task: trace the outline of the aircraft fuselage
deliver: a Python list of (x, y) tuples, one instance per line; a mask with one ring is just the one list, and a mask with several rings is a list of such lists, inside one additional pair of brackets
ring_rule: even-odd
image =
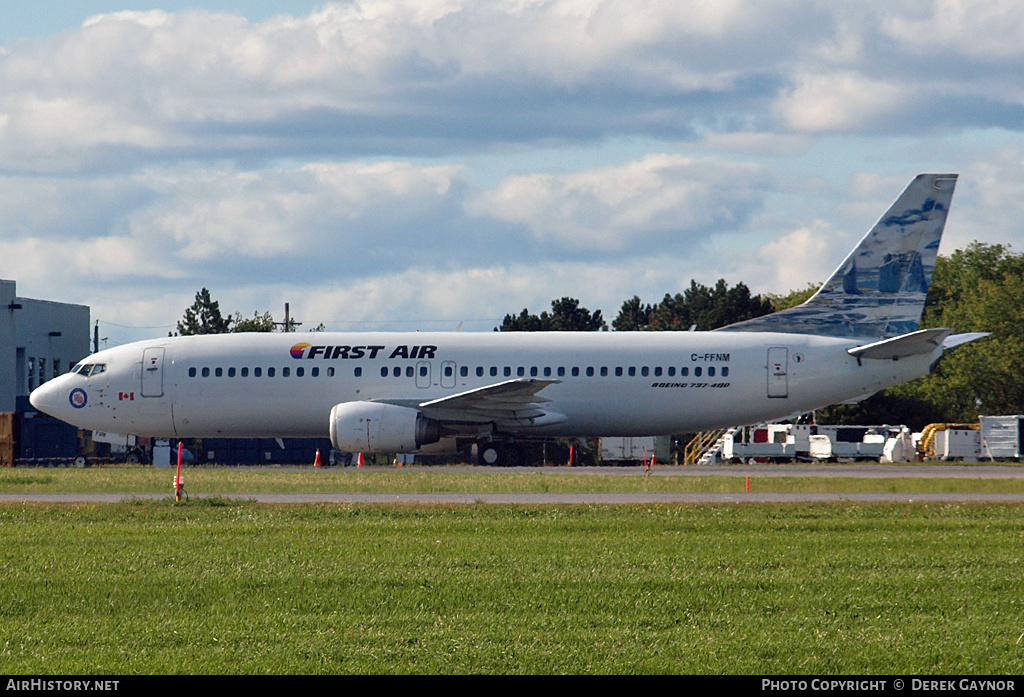
[(927, 373), (942, 351), (891, 360), (859, 360), (846, 352), (864, 340), (781, 333), (704, 332), (494, 333), (374, 333), (232, 334), (150, 340), (97, 352), (79, 365), (98, 366), (52, 379), (31, 395), (35, 407), (83, 428), (158, 437), (327, 437), (332, 407), (341, 403), (383, 402), (411, 407), (505, 381), (532, 379), (549, 381), (537, 394), (546, 416), (494, 427), (496, 433), (547, 436), (634, 436), (689, 432), (783, 417), (868, 394)]

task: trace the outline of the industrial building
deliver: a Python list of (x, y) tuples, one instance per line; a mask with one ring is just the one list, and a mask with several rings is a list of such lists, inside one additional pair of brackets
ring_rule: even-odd
[[(19, 397), (26, 397), (37, 386), (50, 379), (68, 371), (80, 360), (89, 354), (90, 310), (88, 306), (17, 297), (15, 281), (0, 280), (0, 412), (13, 412), (19, 408)], [(20, 405), (24, 410), (28, 400), (23, 400)]]

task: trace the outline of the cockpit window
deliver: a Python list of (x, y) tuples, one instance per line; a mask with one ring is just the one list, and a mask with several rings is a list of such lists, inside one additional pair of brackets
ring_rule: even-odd
[(73, 368), (71, 372), (86, 377), (103, 373), (106, 369), (106, 364), (84, 364), (80, 363)]

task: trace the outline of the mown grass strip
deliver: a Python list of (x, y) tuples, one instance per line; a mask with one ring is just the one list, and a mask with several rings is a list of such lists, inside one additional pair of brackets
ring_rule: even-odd
[[(745, 478), (711, 473), (701, 476), (645, 476), (641, 473), (602, 475), (538, 471), (409, 470), (400, 468), (373, 470), (338, 469), (326, 470), (284, 470), (275, 468), (223, 469), (189, 469), (183, 473), (187, 491), (196, 494), (295, 493), (629, 493), (738, 493), (745, 490)], [(101, 468), (89, 469), (0, 470), (0, 493), (172, 493), (173, 471), (148, 468)], [(759, 477), (751, 477), (751, 491), (770, 493), (792, 492), (797, 493), (1023, 493), (1024, 479), (888, 478)]]
[(1024, 532), (1020, 505), (554, 506), (455, 506), (262, 505), (223, 498), (202, 503), (136, 502), (105, 505), (0, 505), (0, 663), (6, 673), (696, 673), (903, 674), (1020, 673), (1024, 670)]

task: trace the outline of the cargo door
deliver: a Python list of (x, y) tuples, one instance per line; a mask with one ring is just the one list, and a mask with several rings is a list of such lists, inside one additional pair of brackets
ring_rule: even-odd
[(767, 378), (767, 397), (772, 398), (788, 398), (788, 349), (784, 347), (773, 347), (768, 349)]
[(164, 347), (154, 347), (145, 349), (143, 354), (141, 384), (141, 397), (162, 397), (164, 393), (163, 386), (163, 375)]

